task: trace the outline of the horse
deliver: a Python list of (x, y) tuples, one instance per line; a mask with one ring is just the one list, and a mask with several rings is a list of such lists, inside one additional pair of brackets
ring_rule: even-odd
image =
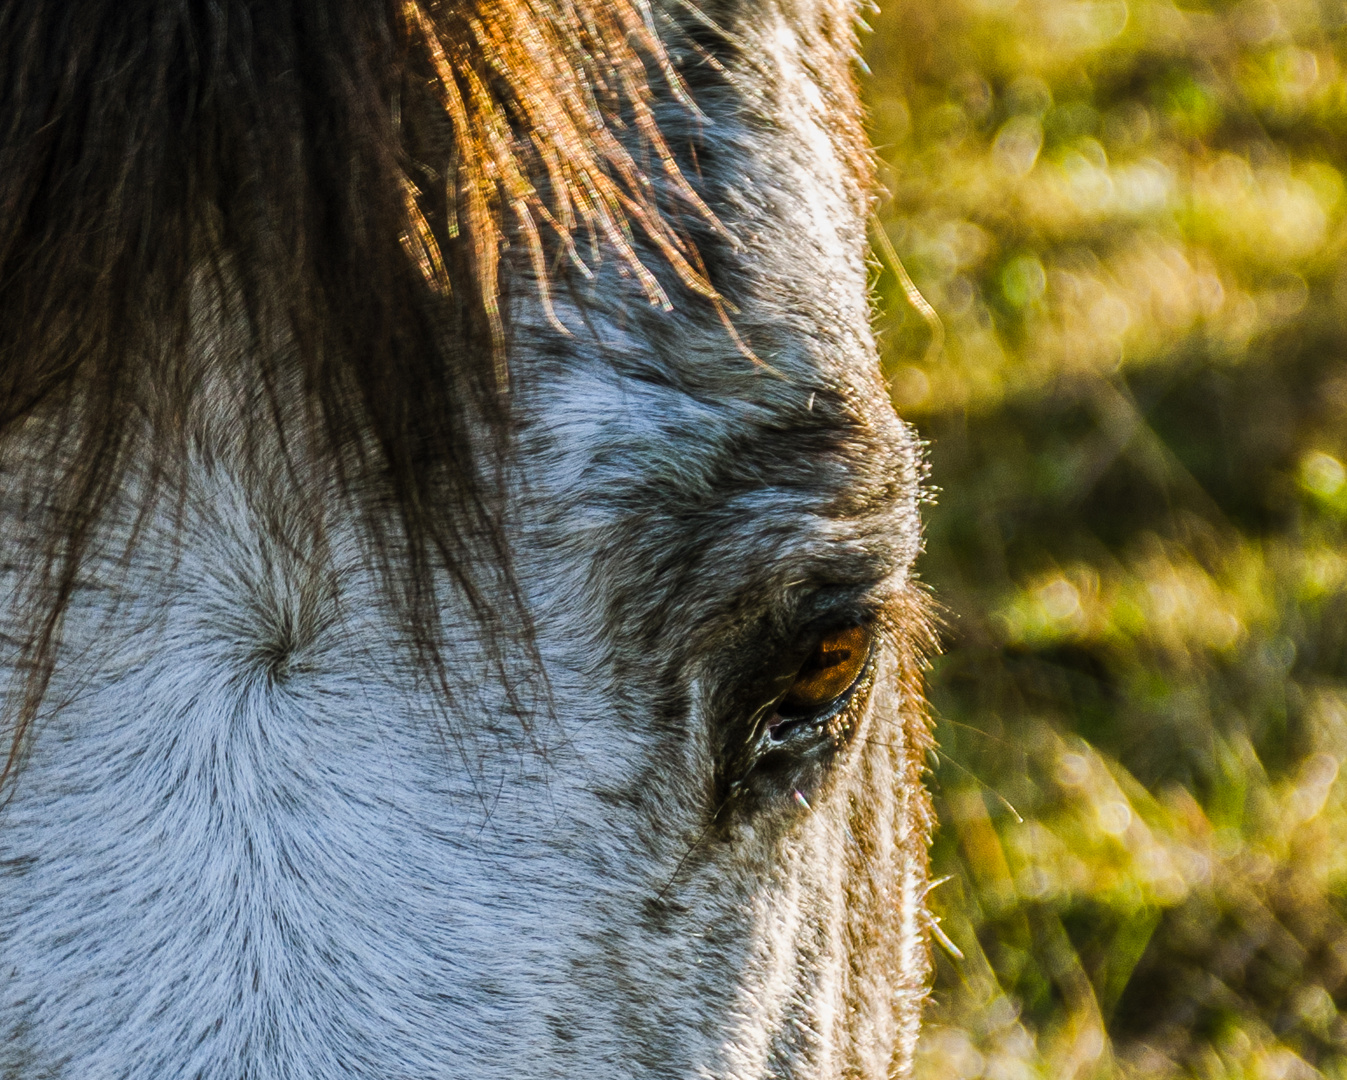
[(874, 189), (854, 76), (857, 11), (843, 0), (0, 0), (0, 679), (5, 747), (0, 810), (0, 1075), (16, 1078), (498, 1078), (867, 1080), (907, 1074), (929, 977), (927, 731), (920, 678), (932, 621), (913, 564), (920, 548), (921, 445), (888, 402), (870, 322), (866, 236)]

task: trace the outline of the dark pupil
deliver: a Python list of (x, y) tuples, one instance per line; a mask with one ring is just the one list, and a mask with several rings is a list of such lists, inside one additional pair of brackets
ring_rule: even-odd
[(824, 643), (815, 653), (816, 663), (812, 657), (811, 662), (802, 669), (802, 674), (815, 672), (845, 663), (851, 656), (853, 650), (848, 647), (835, 645), (831, 647)]
[(798, 672), (790, 689), (782, 700), (781, 708), (788, 711), (815, 709), (830, 702), (846, 691), (860, 674), (864, 665), (870, 638), (868, 630), (858, 626), (831, 633), (822, 640)]

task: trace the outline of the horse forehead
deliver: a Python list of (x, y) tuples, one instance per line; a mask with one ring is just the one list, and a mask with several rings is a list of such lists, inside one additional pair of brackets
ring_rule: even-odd
[(738, 374), (711, 388), (641, 377), (608, 363), (576, 364), (520, 396), (527, 400), (519, 450), (530, 506), (516, 551), (528, 593), (546, 607), (549, 597), (561, 604), (564, 624), (597, 620), (581, 638), (606, 639), (627, 634), (643, 644), (658, 639), (677, 653), (679, 633), (673, 627), (706, 627), (772, 607), (788, 592), (832, 584), (901, 583), (917, 552), (920, 457), (915, 442), (859, 362), (856, 380), (788, 378), (733, 357), (720, 362)]
[[(871, 426), (853, 409), (840, 416), (835, 388), (821, 390), (800, 384), (769, 387), (758, 399), (728, 394), (722, 398), (705, 397), (675, 385), (661, 385), (641, 378), (592, 367), (552, 380), (527, 407), (526, 438), (529, 460), (544, 473), (552, 494), (619, 496), (637, 486), (681, 491), (695, 501), (739, 495), (747, 488), (767, 488), (796, 479), (807, 469), (814, 492), (825, 497), (833, 486), (864, 477), (851, 466), (845, 447), (883, 438), (879, 425)], [(830, 443), (837, 449), (833, 456), (809, 452)], [(764, 383), (778, 377), (764, 373)]]

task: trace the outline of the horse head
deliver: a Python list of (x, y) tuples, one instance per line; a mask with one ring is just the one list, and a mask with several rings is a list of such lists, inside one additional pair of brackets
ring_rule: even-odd
[(300, 1077), (883, 1078), (908, 1070), (928, 974), (924, 905), (930, 813), (921, 778), (928, 744), (919, 673), (929, 620), (911, 569), (919, 547), (920, 449), (889, 403), (870, 327), (865, 236), (873, 183), (851, 68), (856, 48), (851, 0), (406, 0), (2, 0), (0, 82), (0, 668), (10, 743), (0, 814), (0, 1072), (13, 1077)]

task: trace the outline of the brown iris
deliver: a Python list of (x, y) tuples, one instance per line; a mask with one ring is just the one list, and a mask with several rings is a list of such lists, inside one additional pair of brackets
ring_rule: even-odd
[(780, 702), (779, 709), (783, 715), (801, 715), (819, 711), (847, 691), (860, 675), (869, 658), (873, 637), (871, 630), (863, 626), (852, 626), (825, 634), (797, 673), (792, 685)]

